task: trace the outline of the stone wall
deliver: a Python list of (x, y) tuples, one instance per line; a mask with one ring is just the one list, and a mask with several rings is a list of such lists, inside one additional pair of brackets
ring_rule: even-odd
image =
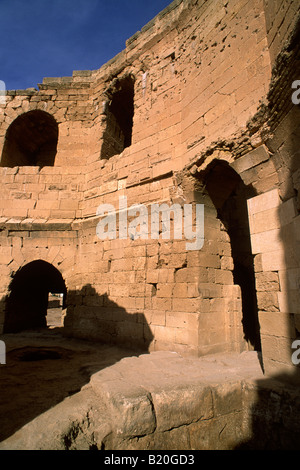
[[(135, 451), (144, 451), (142, 459), (147, 460), (150, 451), (190, 451), (190, 459), (198, 459), (197, 450), (297, 450), (299, 446), (299, 393), (293, 386), (264, 378), (256, 353), (226, 354), (193, 358), (183, 358), (177, 353), (160, 351), (135, 357), (127, 357), (92, 374), (89, 383), (82, 387), (81, 391), (69, 396), (40, 414), (0, 442), (0, 450), (80, 450), (131, 451), (136, 458)], [(94, 363), (80, 368), (86, 371), (95, 367)], [(107, 451), (103, 459), (112, 456)], [(89, 348), (89, 360), (93, 354)], [(86, 346), (83, 341), (80, 348)]]
[[(291, 79), (297, 76), (297, 16), (300, 8), (293, 2), (278, 2), (274, 11), (270, 2), (238, 0), (175, 1), (128, 41), (124, 50), (99, 70), (74, 72), (72, 77), (44, 79), (38, 90), (8, 91), (6, 106), (0, 108), (2, 158), (1, 238), (2, 324), (11, 280), (19, 269), (31, 261), (41, 259), (54, 265), (62, 274), (68, 290), (65, 333), (72, 336), (119, 343), (145, 350), (170, 350), (196, 355), (262, 348), (265, 368), (290, 367), (290, 342), (296, 335), (299, 310), (298, 280), (299, 256), (297, 245), (298, 207), (294, 205), (298, 189), (297, 128), (298, 108), (291, 103)], [(103, 204), (111, 204), (119, 218), (125, 196), (128, 208), (142, 203), (149, 213), (152, 204), (178, 204), (182, 211), (185, 204), (192, 204), (194, 211), (192, 226), (194, 233), (197, 227), (195, 216), (196, 204), (204, 204), (204, 242), (198, 250), (187, 249), (185, 237), (164, 239), (164, 226), (159, 237), (122, 237), (119, 226), (114, 240), (98, 238), (96, 229), (101, 219), (97, 210)], [(22, 143), (13, 126), (19, 116), (36, 111), (54, 117), (58, 128), (56, 154), (52, 165), (39, 156), (48, 142), (42, 139), (33, 149), (28, 145), (30, 133)], [(35, 158), (41, 163), (36, 166), (28, 164)], [(26, 130), (28, 126), (24, 120), (21, 129)], [(35, 136), (41, 135), (35, 124)]]

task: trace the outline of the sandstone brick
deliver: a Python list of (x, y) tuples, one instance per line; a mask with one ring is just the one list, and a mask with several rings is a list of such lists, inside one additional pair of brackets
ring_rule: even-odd
[(297, 288), (297, 290), (291, 290), (284, 292), (278, 292), (278, 296), (279, 306), (280, 311), (284, 313), (292, 313), (299, 314), (300, 312), (300, 297), (299, 293)]
[(253, 254), (272, 252), (279, 251), (282, 247), (282, 237), (280, 228), (279, 229), (271, 230), (263, 232), (256, 234), (252, 234), (251, 238), (251, 242)]
[(268, 192), (260, 195), (248, 200), (248, 209), (250, 214), (252, 215), (257, 213), (263, 211), (274, 208), (278, 208), (280, 204), (280, 200), (277, 188), (273, 190)]
[(166, 323), (166, 312), (161, 310), (145, 309), (143, 313), (144, 313), (145, 319), (149, 326), (150, 325), (157, 325), (164, 326)]
[(280, 290), (279, 281), (279, 276), (277, 272), (266, 272), (262, 273), (257, 273), (256, 278), (256, 287), (258, 291), (267, 292), (274, 291), (278, 292)]
[(257, 294), (258, 308), (261, 310), (270, 312), (279, 310), (279, 304), (277, 294), (274, 292), (267, 292), (269, 293), (263, 292), (258, 292)]
[(284, 269), (286, 261), (285, 253), (283, 249), (280, 250), (272, 251), (265, 253), (262, 254), (261, 263), (262, 261), (262, 266), (264, 271), (278, 271)]
[[(188, 311), (193, 313), (199, 311), (199, 302), (197, 299), (189, 298), (190, 299), (173, 298), (172, 301), (172, 308), (176, 311), (183, 311), (181, 312)], [(165, 310), (171, 310), (169, 309), (171, 308), (167, 309)]]
[(269, 230), (279, 229), (281, 224), (280, 217), (280, 213), (278, 207), (258, 212), (254, 214), (249, 217), (250, 229), (251, 233), (254, 234), (268, 231)]

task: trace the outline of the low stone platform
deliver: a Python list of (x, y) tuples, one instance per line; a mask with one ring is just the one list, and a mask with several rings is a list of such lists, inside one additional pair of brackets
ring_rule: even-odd
[[(1, 436), (0, 450), (62, 450), (66, 449), (147, 450), (235, 449), (244, 448), (296, 447), (299, 440), (299, 423), (295, 428), (296, 416), (284, 404), (292, 403), (300, 409), (297, 391), (265, 378), (256, 352), (245, 352), (241, 354), (216, 355), (199, 358), (183, 357), (176, 353), (165, 351), (142, 354), (110, 346), (64, 338), (57, 329), (2, 336), (7, 346), (7, 364), (1, 366), (1, 402), (0, 406)], [(283, 412), (287, 425), (287, 431), (276, 431)], [(265, 430), (273, 428), (272, 435), (266, 437)], [(265, 437), (261, 441), (261, 431)]]

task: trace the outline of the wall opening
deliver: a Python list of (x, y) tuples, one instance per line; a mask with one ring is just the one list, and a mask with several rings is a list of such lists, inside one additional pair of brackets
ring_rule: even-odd
[(1, 167), (27, 166), (53, 166), (57, 150), (58, 134), (58, 125), (55, 119), (47, 112), (40, 110), (33, 110), (18, 116), (11, 124), (7, 130), (1, 158)]
[(255, 281), (254, 258), (252, 252), (247, 203), (247, 199), (253, 196), (253, 189), (246, 186), (239, 175), (231, 168), (227, 162), (218, 160), (214, 160), (205, 171), (202, 181), (207, 192), (217, 211), (218, 217), (223, 224), (230, 238), (231, 254), (233, 261), (233, 274), (234, 284), (240, 285), (242, 299), (243, 329), (244, 337), (250, 347), (260, 352), (261, 348), (258, 314), (258, 310)]
[(101, 158), (107, 159), (114, 155), (119, 154), (127, 147), (131, 146), (134, 109), (134, 79), (132, 75), (129, 75), (121, 79), (115, 79), (110, 87), (106, 92), (108, 100), (105, 112), (106, 129), (105, 129), (103, 137), (103, 142), (101, 150)]
[(65, 307), (66, 292), (67, 292), (65, 283), (61, 274), (54, 266), (42, 260), (36, 260), (19, 269), (14, 276), (9, 287), (9, 294), (6, 301), (4, 328), (4, 333), (14, 333), (25, 330), (47, 327), (47, 315), (49, 307), (49, 293), (54, 294), (61, 294), (62, 300), (61, 308)]

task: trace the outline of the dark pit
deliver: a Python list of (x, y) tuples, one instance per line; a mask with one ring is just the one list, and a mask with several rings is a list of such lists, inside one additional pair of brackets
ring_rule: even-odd
[(32, 349), (20, 352), (18, 355), (18, 359), (19, 361), (28, 362), (34, 361), (53, 360), (57, 360), (62, 358), (62, 354), (55, 350), (49, 349), (42, 349), (38, 348), (36, 349)]

